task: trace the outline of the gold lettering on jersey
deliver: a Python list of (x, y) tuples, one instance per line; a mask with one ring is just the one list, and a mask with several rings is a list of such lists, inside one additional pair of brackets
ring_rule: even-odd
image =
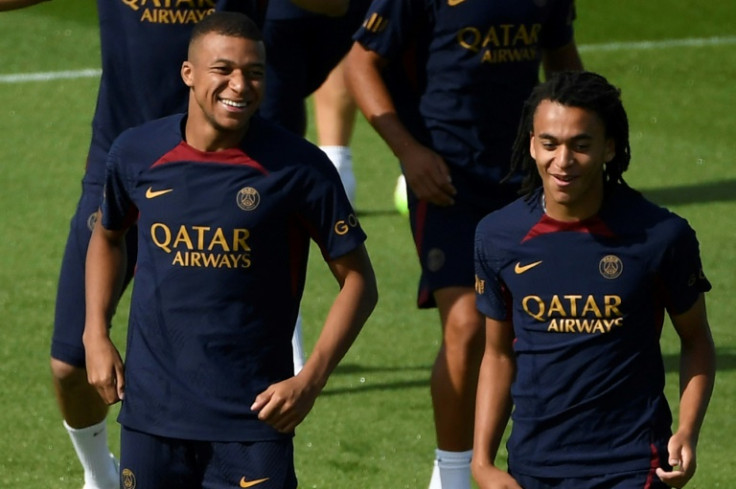
[(485, 30), (472, 26), (461, 28), (458, 32), (456, 38), (459, 45), (464, 49), (481, 54), (481, 63), (505, 63), (531, 61), (538, 59), (538, 51), (537, 46), (541, 29), (541, 24), (501, 24), (491, 26)]
[(133, 11), (140, 13), (140, 21), (143, 22), (159, 24), (191, 24), (199, 22), (215, 10), (215, 0), (120, 0)]
[(389, 22), (387, 18), (381, 16), (377, 13), (373, 13), (373, 14), (364, 20), (363, 26), (366, 30), (375, 34), (384, 31), (387, 27)]
[(335, 224), (334, 229), (335, 233), (339, 235), (343, 235), (347, 234), (350, 228), (354, 228), (358, 226), (358, 219), (354, 214), (350, 214), (347, 219), (343, 220), (338, 220)]
[(481, 279), (478, 275), (475, 275), (475, 289), (476, 293), (481, 295), (484, 294), (485, 290), (485, 280)]
[(570, 295), (554, 295), (547, 301), (536, 295), (530, 295), (523, 298), (521, 302), (522, 308), (528, 315), (540, 322), (548, 322), (547, 331), (565, 333), (609, 333), (614, 326), (623, 326), (623, 315), (620, 308), (622, 301), (621, 297), (616, 295), (606, 295), (599, 297), (588, 295), (568, 294)]
[(168, 254), (174, 254), (172, 265), (191, 267), (226, 268), (249, 268), (251, 264), (251, 248), (248, 242), (250, 231), (244, 228), (237, 228), (228, 230), (218, 227), (191, 225), (183, 225), (173, 229), (165, 223), (153, 223), (150, 229), (151, 241), (159, 248)]

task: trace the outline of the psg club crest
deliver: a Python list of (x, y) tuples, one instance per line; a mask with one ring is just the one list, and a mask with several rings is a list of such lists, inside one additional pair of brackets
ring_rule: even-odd
[(603, 257), (599, 263), (599, 270), (602, 276), (607, 279), (613, 279), (617, 278), (621, 275), (623, 268), (623, 264), (621, 260), (617, 256), (613, 255), (608, 255)]
[(257, 208), (260, 202), (260, 195), (257, 190), (252, 187), (243, 187), (238, 193), (236, 197), (236, 201), (239, 208), (245, 211), (251, 211)]

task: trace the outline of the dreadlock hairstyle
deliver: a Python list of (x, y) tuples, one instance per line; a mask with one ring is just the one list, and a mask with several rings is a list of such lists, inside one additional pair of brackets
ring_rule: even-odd
[(529, 150), (535, 112), (541, 101), (548, 100), (569, 107), (579, 107), (596, 113), (604, 125), (607, 138), (612, 138), (615, 143), (615, 157), (604, 165), (604, 187), (609, 187), (618, 182), (625, 184), (622, 175), (627, 169), (630, 161), (629, 127), (627, 116), (620, 97), (620, 90), (610, 84), (603, 76), (590, 72), (557, 72), (547, 81), (536, 86), (524, 104), (517, 136), (512, 151), (510, 175), (514, 173), (522, 173), (524, 178), (520, 192), (530, 198), (533, 190), (541, 185), (541, 179), (538, 173), (535, 160), (531, 157)]

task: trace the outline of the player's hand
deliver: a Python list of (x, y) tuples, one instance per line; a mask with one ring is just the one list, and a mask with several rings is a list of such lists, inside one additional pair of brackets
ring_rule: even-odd
[(85, 348), (86, 366), (88, 381), (92, 386), (96, 388), (102, 399), (108, 404), (113, 404), (123, 399), (125, 386), (124, 375), (124, 366), (121, 356), (109, 337), (101, 336), (94, 338), (85, 338), (84, 344)]
[(693, 476), (696, 469), (696, 465), (695, 445), (690, 437), (684, 435), (678, 432), (671, 437), (668, 444), (669, 464), (673, 466), (673, 471), (666, 471), (660, 467), (656, 469), (657, 476), (666, 484), (671, 487), (680, 488), (684, 487)]
[(291, 433), (304, 419), (312, 408), (319, 392), (309, 387), (300, 374), (296, 376), (270, 386), (256, 397), (255, 401), (251, 407), (252, 411), (258, 412), (258, 418), (271, 426), (278, 431), (284, 433)]
[(523, 489), (516, 481), (509, 473), (491, 465), (487, 465), (480, 467), (474, 465), (472, 468), (473, 476), (477, 483), (480, 489)]
[(452, 184), (449, 168), (442, 158), (435, 152), (424, 146), (417, 144), (401, 153), (400, 158), (407, 183), (418, 199), (427, 201), (439, 206), (448, 206), (454, 204), (455, 188)]

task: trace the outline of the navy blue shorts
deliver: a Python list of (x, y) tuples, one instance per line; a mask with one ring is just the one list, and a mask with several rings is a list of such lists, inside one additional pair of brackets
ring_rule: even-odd
[[(86, 254), (97, 211), (101, 202), (103, 185), (84, 182), (82, 186), (82, 193), (75, 213), (72, 219), (63, 258), (57, 291), (54, 325), (51, 348), (51, 357), (79, 368), (85, 368), (85, 355), (82, 339), (85, 317), (85, 293), (84, 282)], [(128, 255), (125, 286), (130, 282), (135, 268), (137, 249), (137, 230), (134, 226), (127, 232), (126, 245)]]
[(511, 474), (523, 489), (567, 489), (571, 488), (582, 489), (665, 489), (669, 487), (661, 481), (656, 474), (654, 468), (648, 470), (626, 473), (614, 474), (583, 478), (540, 478), (517, 474)]
[(421, 267), (417, 304), (419, 308), (431, 308), (436, 307), (434, 292), (444, 287), (474, 287), (474, 246), (475, 232), (478, 222), (489, 213), (500, 208), (519, 197), (517, 186), (479, 185), (469, 182), (467, 177), (453, 174), (453, 185), (458, 189), (454, 205), (446, 207), (437, 206), (424, 201), (418, 201), (413, 193), (407, 190), (412, 232)]
[(347, 53), (352, 45), (352, 34), (359, 28), (368, 5), (367, 0), (353, 1), (348, 12), (344, 17), (331, 17), (315, 15), (309, 17), (277, 20), (267, 19), (264, 24), (263, 33), (268, 59), (266, 70), (266, 92), (259, 109), (260, 114), (266, 119), (278, 123), (295, 134), (304, 135), (306, 130), (306, 112), (305, 99), (322, 85), (332, 70)]
[(291, 438), (275, 441), (241, 442), (215, 442), (182, 440), (156, 436), (121, 427), (120, 487), (124, 489), (229, 489), (238, 488), (269, 489), (293, 489), (297, 487), (293, 455), (293, 442)]

